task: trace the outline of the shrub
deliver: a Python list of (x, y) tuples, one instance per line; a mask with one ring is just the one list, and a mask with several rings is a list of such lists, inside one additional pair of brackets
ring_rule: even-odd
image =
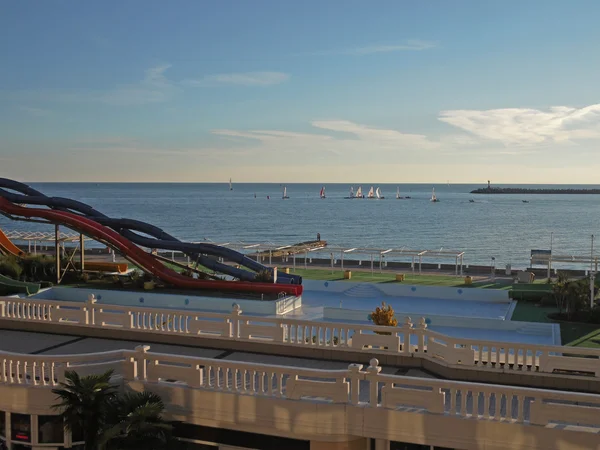
[(272, 282), (273, 278), (272, 273), (268, 270), (264, 270), (259, 272), (255, 275), (255, 281), (262, 282)]
[(19, 264), (17, 260), (11, 257), (5, 257), (0, 260), (0, 274), (15, 279), (19, 279), (23, 271), (22, 267)]

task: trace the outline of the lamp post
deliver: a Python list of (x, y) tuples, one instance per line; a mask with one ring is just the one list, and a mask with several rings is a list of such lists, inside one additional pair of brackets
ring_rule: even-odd
[(552, 258), (553, 240), (553, 232), (551, 232), (550, 247), (550, 253), (548, 263), (548, 271), (547, 278), (550, 279), (551, 277), (551, 272)]
[(491, 271), (492, 281), (495, 281), (495, 257), (492, 256), (491, 259)]
[(594, 250), (594, 235), (591, 235), (591, 244), (590, 267), (590, 308), (593, 309), (594, 307), (594, 288), (595, 282), (594, 284), (595, 279), (594, 274), (594, 258), (593, 254)]

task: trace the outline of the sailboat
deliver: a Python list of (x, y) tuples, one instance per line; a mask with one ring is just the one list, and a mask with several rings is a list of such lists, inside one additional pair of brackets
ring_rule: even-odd
[(440, 200), (436, 197), (435, 192), (435, 188), (432, 188), (432, 196), (430, 200), (432, 202), (439, 202)]
[(346, 199), (351, 199), (355, 198), (354, 189), (352, 185), (350, 188), (350, 192), (348, 197), (343, 197)]
[(372, 185), (367, 195), (367, 198), (370, 199), (374, 199), (375, 197), (374, 193), (374, 189)]
[(325, 197), (326, 199), (325, 191), (325, 187), (323, 186), (320, 191), (320, 198), (324, 199)]
[(378, 187), (375, 192), (376, 198), (379, 199), (385, 199), (385, 197), (381, 195), (381, 192), (379, 187)]
[(284, 186), (283, 190), (282, 199), (289, 199), (289, 196), (287, 194), (287, 186)]
[(359, 186), (356, 192), (356, 194), (354, 198), (365, 198), (363, 193), (362, 192), (362, 186)]
[(229, 184), (229, 190), (232, 191), (233, 189), (232, 184), (232, 180), (230, 177)]

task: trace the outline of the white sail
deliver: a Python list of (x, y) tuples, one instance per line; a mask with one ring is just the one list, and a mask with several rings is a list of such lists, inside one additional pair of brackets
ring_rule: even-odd
[(325, 198), (325, 189), (324, 185), (321, 189), (320, 194), (320, 198)]
[(232, 180), (230, 177), (229, 184), (229, 190), (233, 190), (232, 184)]
[(376, 190), (376, 196), (379, 200), (381, 198), (381, 194), (379, 186)]
[(287, 198), (287, 188), (288, 187), (284, 186), (282, 198), (285, 199)]
[(397, 189), (396, 198), (398, 199), (400, 198), (400, 194), (399, 187), (397, 187)]
[(359, 186), (357, 190), (356, 197), (361, 198), (363, 197), (362, 190), (362, 186)]
[(435, 194), (435, 188), (432, 188), (432, 195), (431, 200), (432, 202), (436, 202), (437, 200), (437, 198)]
[(350, 191), (350, 198), (354, 198), (354, 190), (353, 186), (351, 186)]
[(370, 198), (374, 198), (374, 189), (372, 185), (368, 193), (367, 197)]

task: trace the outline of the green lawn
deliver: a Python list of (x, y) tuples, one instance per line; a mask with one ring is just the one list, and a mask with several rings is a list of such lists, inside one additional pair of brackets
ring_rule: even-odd
[[(572, 345), (584, 347), (591, 347), (600, 348), (600, 341), (595, 343), (595, 340), (600, 340), (600, 328), (597, 324), (575, 323), (564, 323), (560, 323), (561, 337), (561, 341), (563, 345)], [(518, 321), (554, 323), (554, 321), (548, 318), (546, 314), (558, 312), (557, 307), (541, 306), (537, 306), (533, 303), (519, 301), (513, 314), (511, 320)]]
[[(598, 328), (585, 335), (573, 341), (568, 343), (568, 345), (577, 347), (594, 348), (600, 348), (600, 329)], [(597, 325), (594, 327), (598, 327)]]
[[(454, 287), (474, 287), (490, 289), (509, 289), (512, 284), (503, 283), (499, 282), (495, 283), (488, 281), (475, 282), (471, 285), (464, 285), (464, 277), (460, 277), (444, 275), (414, 275), (411, 273), (405, 273), (406, 279), (401, 283), (408, 284)], [(343, 281), (343, 271), (339, 270), (315, 269), (297, 269), (291, 272), (307, 279), (333, 281)], [(376, 272), (374, 273), (362, 271), (352, 271), (352, 278), (348, 281), (357, 282), (386, 283), (398, 283), (395, 279), (395, 273), (384, 272), (382, 273)]]

